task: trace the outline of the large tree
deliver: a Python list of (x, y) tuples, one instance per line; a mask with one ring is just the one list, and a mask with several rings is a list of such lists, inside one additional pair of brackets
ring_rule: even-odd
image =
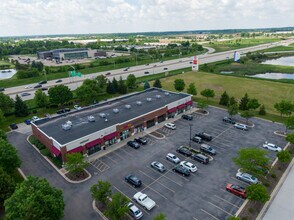
[(0, 169), (0, 207), (3, 206), (5, 200), (9, 198), (13, 193), (15, 189), (16, 185), (14, 179), (3, 170), (1, 166)]
[(127, 87), (131, 89), (136, 88), (136, 79), (135, 75), (131, 74), (129, 74), (126, 81)]
[(92, 198), (96, 200), (105, 205), (107, 203), (108, 199), (111, 195), (111, 184), (109, 182), (105, 181), (99, 180), (97, 184), (93, 185), (90, 190), (91, 192)]
[(57, 220), (62, 218), (65, 205), (63, 200), (62, 191), (50, 186), (49, 182), (45, 179), (30, 176), (16, 187), (15, 191), (10, 198), (6, 200), (4, 204), (5, 208), (5, 218), (9, 220), (20, 219), (38, 219)]
[(2, 124), (6, 119), (1, 109), (0, 110), (0, 124)]
[(84, 159), (83, 155), (80, 153), (73, 153), (71, 154), (67, 154), (67, 160), (65, 164), (65, 169), (70, 172), (77, 175), (83, 171), (88, 165), (88, 164)]
[(144, 90), (151, 88), (150, 87), (150, 85), (148, 81), (145, 81), (144, 86)]
[(4, 114), (11, 113), (13, 111), (14, 105), (14, 100), (7, 95), (6, 95), (2, 92), (0, 92), (0, 108)]
[(247, 93), (245, 93), (244, 97), (242, 97), (240, 101), (239, 108), (241, 110), (248, 110), (248, 106), (249, 98)]
[(249, 118), (250, 118), (254, 116), (253, 112), (249, 110), (246, 110), (244, 111), (239, 115), (242, 117), (246, 119), (247, 125), (248, 123)]
[(294, 104), (289, 101), (285, 100), (280, 101), (282, 102), (276, 103), (275, 102), (274, 107), (281, 115), (281, 116), (285, 115), (287, 116), (291, 115), (294, 110)]
[(221, 96), (219, 103), (219, 104), (224, 106), (228, 106), (229, 104), (230, 99), (229, 96), (225, 90), (224, 92)]
[(153, 84), (153, 87), (159, 88), (163, 88), (162, 87), (160, 79), (156, 79)]
[(253, 109), (253, 110), (257, 109), (260, 105), (260, 104), (256, 98), (252, 98), (254, 99), (250, 99), (247, 104), (247, 106), (248, 110)]
[(208, 101), (208, 98), (212, 98), (216, 95), (215, 94), (214, 90), (210, 89), (205, 89), (203, 90), (202, 90), (200, 94), (205, 97), (207, 98)]
[(16, 95), (15, 108), (15, 115), (18, 117), (24, 117), (28, 115), (30, 114), (28, 113), (30, 113), (26, 104), (18, 95)]
[[(238, 104), (237, 99), (236, 101), (235, 97), (231, 96), (233, 97), (230, 97), (229, 102), (229, 106), (236, 104)], [(237, 107), (238, 109), (238, 106)]]
[(187, 93), (193, 95), (197, 95), (197, 90), (195, 84), (196, 83), (190, 83), (187, 89)]
[(116, 193), (112, 195), (112, 199), (107, 206), (107, 208), (105, 212), (106, 216), (113, 220), (119, 220), (123, 218), (128, 212), (129, 208), (127, 206), (128, 201), (129, 203), (129, 199), (120, 193)]
[(247, 198), (250, 200), (255, 201), (257, 201), (263, 203), (267, 202), (270, 198), (270, 196), (265, 187), (266, 186), (264, 186), (260, 184), (253, 184), (255, 185), (248, 186), (246, 189)]
[(0, 139), (2, 139), (6, 141), (7, 141), (7, 136), (5, 131), (0, 129)]
[(233, 116), (238, 114), (238, 104), (237, 103), (230, 105), (228, 108), (228, 113), (232, 119)]
[(48, 106), (49, 102), (48, 96), (40, 89), (38, 89), (35, 93), (34, 101), (35, 103), (39, 108), (46, 107)]
[(63, 85), (57, 85), (55, 86), (50, 88), (48, 92), (50, 101), (53, 104), (59, 105), (63, 105), (73, 99), (73, 95), (71, 91), (67, 86)]
[(290, 133), (292, 134), (288, 134), (286, 138), (286, 140), (292, 144), (294, 144), (294, 133)]
[(76, 89), (76, 95), (79, 100), (87, 105), (94, 103), (98, 99), (98, 95), (97, 91), (90, 86), (86, 85), (88, 84), (84, 84), (80, 86)]
[(100, 75), (96, 77), (97, 84), (100, 89), (104, 91), (107, 85), (107, 81), (108, 81), (106, 77), (104, 75)]
[(174, 84), (175, 91), (176, 90), (179, 92), (183, 91), (185, 87), (185, 83), (183, 79), (175, 79)]
[(0, 166), (8, 173), (9, 173), (13, 172), (16, 168), (20, 167), (21, 161), (19, 158), (19, 157), (15, 148), (9, 143), (1, 138), (0, 141)]
[(124, 82), (121, 76), (118, 82), (118, 85), (117, 92), (121, 94), (126, 94), (127, 92), (127, 87), (125, 83), (125, 80)]
[(116, 92), (116, 90), (112, 82), (109, 80), (107, 84), (106, 91), (108, 94), (115, 94)]
[(294, 130), (294, 116), (291, 116), (287, 118), (284, 122), (285, 128), (286, 128), (285, 132), (286, 134), (288, 130)]
[(115, 77), (114, 77), (112, 81), (112, 85), (114, 89), (115, 93), (118, 92), (118, 82)]
[(266, 115), (266, 110), (264, 105), (261, 105), (259, 109), (259, 110), (258, 114), (261, 115)]

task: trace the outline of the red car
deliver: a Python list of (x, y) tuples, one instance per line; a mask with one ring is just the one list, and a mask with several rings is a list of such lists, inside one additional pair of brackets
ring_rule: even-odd
[(226, 186), (226, 190), (229, 192), (238, 196), (245, 199), (246, 197), (246, 192), (245, 188), (242, 187), (237, 185), (231, 184), (227, 184)]

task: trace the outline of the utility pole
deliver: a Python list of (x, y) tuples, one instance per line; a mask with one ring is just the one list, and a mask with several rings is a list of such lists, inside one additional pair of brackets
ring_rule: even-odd
[(189, 123), (190, 131), (190, 136), (189, 143), (189, 147), (191, 147), (191, 139), (192, 129), (192, 125), (193, 127), (192, 123)]

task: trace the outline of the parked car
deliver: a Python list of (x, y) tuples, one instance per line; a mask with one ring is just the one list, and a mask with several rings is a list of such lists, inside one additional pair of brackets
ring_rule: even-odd
[(137, 176), (130, 174), (126, 176), (125, 177), (125, 181), (129, 183), (133, 186), (136, 187), (140, 187), (142, 184), (142, 182)]
[(211, 135), (207, 133), (202, 132), (200, 133), (195, 134), (195, 136), (201, 137), (203, 140), (207, 141), (211, 141), (212, 140), (212, 136)]
[(200, 150), (208, 154), (212, 155), (216, 155), (216, 150), (212, 148), (212, 147), (206, 144), (202, 144), (201, 143)]
[(265, 142), (262, 146), (264, 147), (262, 148), (268, 149), (273, 151), (278, 152), (282, 151), (282, 148), (281, 148), (276, 145), (271, 143)]
[(32, 118), (32, 122), (34, 122), (39, 120), (41, 119), (37, 116), (33, 116)]
[(230, 117), (225, 117), (224, 116), (223, 121), (231, 124), (235, 124), (237, 122), (235, 120)]
[(228, 183), (226, 186), (226, 190), (229, 192), (231, 192), (231, 193), (236, 195), (244, 199), (246, 198), (246, 192), (245, 188), (244, 188), (240, 186)]
[(29, 119), (27, 119), (23, 122), (27, 125), (30, 125), (31, 124), (31, 120)]
[(168, 153), (166, 157), (166, 159), (176, 164), (180, 163), (180, 159), (178, 157), (171, 153)]
[(247, 125), (241, 124), (242, 123), (238, 123), (234, 124), (234, 126), (235, 128), (247, 131), (248, 129)]
[(176, 125), (172, 123), (166, 123), (164, 126), (167, 128), (174, 130), (176, 129)]
[(70, 109), (68, 108), (63, 108), (65, 109), (61, 109), (56, 112), (58, 114), (62, 114), (68, 112), (70, 112)]
[(22, 98), (23, 97), (26, 96), (30, 96), (31, 94), (27, 92), (25, 92), (21, 93)]
[(189, 176), (190, 175), (190, 171), (186, 168), (180, 165), (179, 165), (172, 169), (173, 171), (178, 173), (184, 176)]
[(38, 84), (33, 87), (34, 88), (41, 88), (43, 86), (40, 84)]
[(136, 137), (138, 138), (134, 138), (134, 142), (135, 141), (140, 144), (145, 145), (147, 144), (147, 140), (145, 138), (141, 137)]
[(129, 214), (135, 219), (141, 219), (143, 217), (143, 213), (142, 212), (137, 206), (130, 202), (130, 204), (129, 202), (127, 206), (129, 209)]
[(10, 128), (13, 130), (18, 129), (18, 128), (17, 124), (13, 123), (14, 124), (10, 124)]
[(187, 157), (191, 156), (192, 154), (192, 152), (187, 148), (183, 146), (182, 146), (180, 147), (176, 150), (176, 151), (181, 154), (182, 154)]
[(46, 84), (48, 82), (45, 80), (43, 80), (38, 83), (39, 84)]
[(195, 136), (191, 139), (191, 140), (197, 143), (201, 144), (203, 142), (201, 137)]
[(58, 80), (56, 80), (55, 83), (59, 83), (63, 81), (60, 79)]
[(191, 120), (193, 120), (193, 116), (192, 115), (188, 115), (184, 114), (182, 115), (182, 119)]
[(0, 87), (0, 92), (5, 91), (5, 88), (4, 87)]
[(141, 192), (137, 192), (133, 197), (133, 199), (137, 202), (142, 206), (148, 210), (150, 210), (157, 205), (156, 204), (156, 203), (145, 194)]
[(155, 161), (151, 163), (151, 167), (161, 172), (167, 171), (166, 170), (166, 169), (162, 163)]
[(78, 105), (74, 105), (74, 109), (79, 110), (80, 110), (82, 109), (83, 108)]
[(181, 166), (186, 168), (187, 169), (191, 172), (193, 172), (193, 173), (197, 171), (197, 168), (193, 163), (185, 161), (184, 161), (180, 162), (180, 164)]
[(209, 158), (201, 154), (192, 154), (191, 158), (203, 164), (208, 164), (209, 162)]
[(258, 179), (255, 177), (247, 173), (239, 172), (237, 172), (236, 177), (237, 179), (241, 180), (250, 184), (256, 184), (258, 183)]
[(140, 148), (140, 144), (134, 141), (128, 141), (127, 144), (129, 146), (135, 149), (136, 149)]

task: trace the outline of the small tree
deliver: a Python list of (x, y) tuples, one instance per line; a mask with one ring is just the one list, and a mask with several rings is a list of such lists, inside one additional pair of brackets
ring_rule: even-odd
[(136, 79), (135, 75), (131, 74), (129, 75), (128, 76), (126, 82), (128, 88), (132, 89), (136, 87)]
[(19, 117), (23, 117), (29, 115), (29, 111), (27, 106), (23, 101), (18, 95), (16, 95), (15, 108), (15, 116)]
[(206, 101), (202, 100), (197, 102), (197, 107), (203, 110), (208, 107), (208, 105)]
[(0, 92), (0, 109), (2, 110), (3, 114), (11, 113), (13, 111), (14, 105), (14, 100), (7, 95), (2, 92)]
[(150, 87), (150, 85), (148, 81), (145, 81), (144, 86), (144, 90), (151, 88)]
[(291, 116), (287, 118), (284, 122), (285, 128), (286, 128), (285, 132), (286, 134), (288, 130), (294, 130), (294, 116)]
[(251, 99), (248, 101), (247, 106), (248, 110), (253, 109), (254, 110), (258, 108), (259, 106), (260, 108), (260, 105), (257, 99), (253, 98), (254, 99)]
[(228, 109), (228, 114), (229, 114), (232, 119), (233, 117), (233, 116), (238, 114), (238, 107), (237, 103), (234, 104), (229, 106)]
[(108, 81), (105, 75), (100, 75), (96, 77), (96, 79), (98, 87), (102, 89), (103, 91), (105, 89), (107, 85), (107, 81)]
[(115, 77), (114, 77), (112, 81), (112, 85), (114, 89), (115, 93), (118, 92), (118, 82)]
[(260, 115), (266, 115), (266, 110), (264, 105), (261, 105), (261, 106), (258, 113)]
[[(236, 97), (230, 97), (229, 104), (229, 106), (236, 104), (237, 104), (237, 102), (235, 98)], [(237, 105), (237, 107), (238, 107), (238, 106)]]
[(10, 173), (14, 172), (16, 168), (20, 167), (21, 161), (19, 158), (19, 157), (16, 150), (11, 144), (6, 141), (2, 139), (0, 139), (0, 167), (2, 167), (3, 168), (5, 172)]
[(159, 214), (155, 216), (153, 220), (165, 220), (166, 218), (165, 214), (161, 213), (159, 213)]
[(105, 181), (106, 182), (99, 180), (97, 184), (93, 185), (90, 190), (92, 195), (92, 198), (100, 202), (104, 205), (107, 203), (108, 197), (112, 196), (111, 195), (111, 184), (109, 182)]
[(263, 203), (267, 202), (270, 198), (270, 196), (267, 191), (267, 190), (264, 185), (259, 184), (255, 184), (247, 187), (246, 190), (247, 197), (249, 200), (256, 201)]
[(289, 150), (284, 150), (277, 153), (278, 160), (282, 163), (287, 163), (291, 161), (292, 157), (291, 152), (290, 154)]
[(162, 87), (160, 79), (156, 79), (154, 82), (153, 87), (159, 88), (163, 88)]
[(183, 79), (176, 79), (174, 82), (174, 86), (175, 90), (177, 90), (179, 92), (183, 91), (185, 87), (185, 83)]
[(127, 87), (125, 83), (122, 79), (122, 77), (120, 77), (120, 80), (118, 82), (118, 91), (117, 92), (121, 94), (126, 94), (127, 92)]
[(254, 116), (254, 115), (252, 111), (248, 110), (244, 111), (239, 115), (242, 117), (246, 119), (246, 123), (248, 124), (249, 117), (250, 118)]
[(71, 154), (67, 154), (67, 160), (65, 164), (65, 169), (74, 174), (77, 175), (83, 171), (88, 165), (88, 164), (84, 159), (83, 155), (80, 153), (73, 153)]
[(0, 139), (2, 139), (6, 141), (7, 141), (7, 137), (6, 132), (0, 129)]
[(289, 101), (285, 100), (280, 101), (282, 102), (276, 103), (275, 103), (274, 107), (281, 115), (281, 116), (285, 115), (287, 116), (291, 115), (294, 110), (294, 104)]
[(240, 101), (239, 108), (241, 110), (248, 110), (248, 105), (247, 107), (249, 100), (249, 98), (247, 93), (245, 93), (244, 97), (242, 97)]
[(202, 90), (200, 94), (205, 97), (207, 98), (208, 101), (208, 98), (212, 98), (216, 95), (215, 94), (214, 90), (210, 89), (205, 89), (203, 90)]
[(187, 90), (187, 93), (193, 95), (197, 95), (197, 91), (195, 85), (195, 83), (190, 83)]
[(1, 124), (6, 120), (4, 115), (1, 109), (0, 110), (0, 124)]
[(105, 212), (106, 216), (113, 220), (119, 220), (121, 219), (127, 214), (128, 210), (127, 203), (129, 202), (128, 198), (123, 195), (120, 193), (116, 193), (112, 195), (112, 199), (111, 202), (108, 203), (107, 208)]
[(230, 99), (229, 96), (225, 90), (224, 92), (221, 96), (219, 103), (219, 104), (224, 106), (228, 106), (229, 104)]
[(13, 193), (15, 189), (16, 185), (14, 179), (9, 175), (0, 167), (0, 206), (2, 207), (4, 203), (5, 200), (9, 198)]
[(106, 92), (109, 94), (115, 94), (116, 92), (115, 88), (114, 87), (112, 82), (110, 81), (108, 81), (106, 89)]
[(40, 89), (38, 89), (35, 93), (34, 101), (35, 103), (39, 108), (46, 107), (48, 106), (49, 102), (48, 96)]
[(290, 133), (292, 134), (288, 134), (286, 138), (286, 140), (292, 144), (294, 144), (294, 133)]

